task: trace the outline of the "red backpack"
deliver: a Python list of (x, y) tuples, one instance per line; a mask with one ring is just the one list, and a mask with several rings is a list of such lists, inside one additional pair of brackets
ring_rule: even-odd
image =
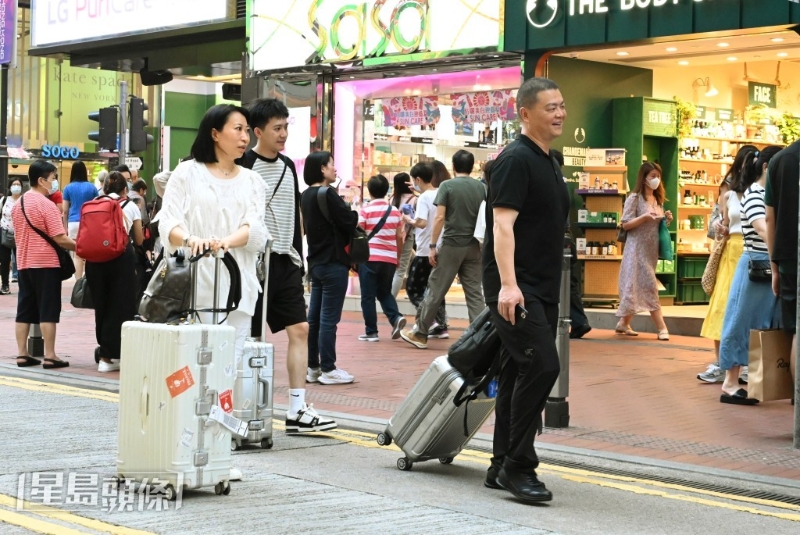
[(93, 200), (85, 202), (81, 208), (79, 232), (76, 241), (76, 255), (87, 261), (99, 263), (106, 262), (122, 256), (129, 243), (129, 237), (124, 225), (122, 209), (130, 200), (126, 200), (121, 203), (106, 195), (102, 195)]

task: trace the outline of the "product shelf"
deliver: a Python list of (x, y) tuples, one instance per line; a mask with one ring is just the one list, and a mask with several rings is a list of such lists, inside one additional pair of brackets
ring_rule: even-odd
[(680, 204), (678, 209), (685, 210), (693, 210), (712, 211), (714, 207), (708, 206), (702, 206), (694, 205)]
[(684, 189), (692, 187), (709, 187), (718, 188), (721, 184), (717, 184), (705, 182), (685, 182), (679, 186)]
[(717, 164), (732, 165), (734, 160), (711, 160), (688, 158), (680, 158), (678, 162), (687, 163), (712, 164)]
[(623, 257), (622, 255), (582, 255), (580, 254), (576, 256), (578, 260), (599, 261), (621, 261)]
[(574, 194), (581, 195), (602, 195), (613, 196), (626, 195), (625, 193), (620, 191), (616, 189), (576, 189)]
[(714, 141), (734, 143), (747, 144), (757, 144), (770, 145), (785, 146), (785, 144), (779, 143), (773, 143), (764, 140), (748, 139), (720, 138), (708, 136), (691, 136), (690, 139), (694, 139), (706, 141)]
[(588, 229), (613, 229), (617, 228), (617, 223), (596, 223), (578, 222), (577, 225), (579, 228)]

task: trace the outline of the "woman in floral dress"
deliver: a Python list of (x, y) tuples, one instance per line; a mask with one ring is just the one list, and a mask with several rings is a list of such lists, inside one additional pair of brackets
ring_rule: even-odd
[(621, 222), (624, 229), (628, 232), (625, 244), (619, 279), (620, 304), (616, 314), (620, 319), (615, 329), (617, 333), (632, 336), (639, 334), (630, 327), (631, 317), (640, 312), (649, 312), (657, 328), (659, 340), (669, 340), (669, 335), (660, 307), (656, 275), (659, 247), (659, 227), (661, 219), (666, 218), (668, 226), (672, 220), (672, 212), (664, 210), (665, 194), (664, 186), (661, 182), (662, 170), (657, 163), (645, 162), (640, 168), (634, 189), (625, 203)]

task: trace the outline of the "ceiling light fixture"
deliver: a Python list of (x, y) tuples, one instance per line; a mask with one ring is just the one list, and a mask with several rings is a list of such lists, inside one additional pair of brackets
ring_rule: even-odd
[(784, 42), (784, 38), (780, 37), (776, 37), (771, 39), (771, 42), (775, 43), (779, 43)]
[(788, 55), (788, 53), (786, 52), (781, 52), (776, 55), (779, 57), (787, 57)]
[(706, 77), (705, 79), (702, 78), (698, 78), (693, 82), (692, 87), (696, 89), (700, 87), (706, 87), (705, 97), (713, 97), (719, 94), (719, 92), (714, 85), (710, 82), (710, 78)]
[(689, 61), (685, 60), (682, 60), (677, 63), (682, 66), (686, 66), (689, 65)]
[(729, 47), (729, 43), (725, 42), (721, 42), (717, 44), (718, 47), (725, 48)]
[(737, 61), (738, 58), (734, 56), (732, 56), (727, 58), (727, 62), (728, 61), (734, 62), (732, 61)]
[(624, 57), (625, 56), (629, 56), (629, 53), (625, 51), (620, 51), (615, 54), (618, 56)]
[(678, 48), (676, 47), (669, 47), (665, 50), (668, 52), (677, 52), (678, 50)]

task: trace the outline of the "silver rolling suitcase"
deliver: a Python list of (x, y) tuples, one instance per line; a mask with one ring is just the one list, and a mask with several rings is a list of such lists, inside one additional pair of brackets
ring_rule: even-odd
[(397, 460), (397, 467), (401, 470), (410, 470), (414, 462), (437, 459), (444, 464), (450, 464), (489, 417), (495, 406), (495, 389), (492, 383), (472, 400), (457, 405), (455, 400), (461, 392), (464, 381), (459, 372), (450, 365), (447, 355), (434, 360), (390, 420), (384, 432), (378, 435), (377, 442), (381, 445), (390, 445), (394, 440), (406, 456)]
[[(119, 398), (117, 478), (157, 487), (169, 499), (175, 499), (183, 488), (194, 489), (213, 485), (217, 494), (228, 494), (231, 463), (230, 441), (232, 432), (225, 425), (233, 425), (240, 431), (244, 428), (224, 411), (234, 385), (234, 362), (235, 328), (217, 324), (217, 313), (213, 325), (188, 322), (174, 325), (133, 321), (123, 323), (121, 337), (121, 364)], [(217, 292), (220, 259), (217, 259), (214, 310), (219, 308)], [(192, 309), (195, 309), (194, 288), (197, 279), (195, 265), (192, 270), (193, 290)]]
[(231, 441), (231, 450), (235, 451), (244, 445), (258, 444), (265, 449), (270, 449), (273, 445), (273, 404), (274, 348), (272, 344), (265, 342), (267, 303), (266, 295), (269, 276), (268, 268), (272, 242), (269, 240), (266, 247), (264, 259), (264, 293), (261, 322), (262, 328), (261, 339), (247, 338), (242, 359), (236, 361), (236, 379), (233, 392), (233, 416), (247, 423), (247, 431), (246, 436), (233, 435)]

